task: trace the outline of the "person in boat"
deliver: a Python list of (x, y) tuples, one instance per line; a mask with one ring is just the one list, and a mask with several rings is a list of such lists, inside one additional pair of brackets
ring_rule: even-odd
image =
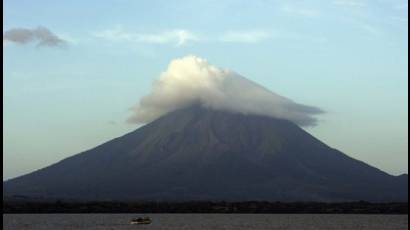
[(145, 218), (139, 217), (137, 218), (135, 218), (131, 220), (131, 224), (149, 224), (151, 223), (151, 219), (148, 217), (143, 217)]

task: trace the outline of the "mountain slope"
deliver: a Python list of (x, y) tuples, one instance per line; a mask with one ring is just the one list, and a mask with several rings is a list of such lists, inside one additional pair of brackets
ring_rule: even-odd
[(344, 201), (357, 200), (380, 201), (398, 201), (407, 200), (407, 176), (394, 177), (329, 147), (289, 121), (260, 116), (238, 114), (206, 109), (200, 106), (193, 106), (170, 113), (147, 125), (119, 138), (35, 172), (3, 183), (3, 190), (6, 195), (38, 196), (52, 198), (64, 198), (112, 200), (244, 200), (297, 201)]

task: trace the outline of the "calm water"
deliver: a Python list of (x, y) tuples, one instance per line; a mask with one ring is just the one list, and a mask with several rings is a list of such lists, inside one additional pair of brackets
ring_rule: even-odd
[(232, 214), (149, 214), (153, 221), (151, 225), (139, 226), (127, 224), (131, 218), (145, 215), (115, 214), (22, 214), (17, 215), (7, 214), (3, 214), (3, 229), (12, 230), (28, 229), (43, 230), (78, 229), (97, 230), (120, 230), (124, 229), (169, 230), (243, 230), (247, 229), (264, 230), (272, 229), (277, 230), (348, 230), (404, 230), (408, 228), (408, 215), (318, 215), (314, 214), (310, 215), (291, 215), (285, 214), (281, 215), (269, 214), (264, 215)]

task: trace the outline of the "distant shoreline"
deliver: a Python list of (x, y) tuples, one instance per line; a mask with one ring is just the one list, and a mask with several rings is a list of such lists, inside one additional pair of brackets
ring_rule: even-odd
[(306, 202), (260, 202), (256, 201), (242, 202), (214, 202), (208, 201), (172, 202), (102, 202), (99, 201), (89, 202), (58, 201), (3, 201), (3, 214), (56, 213), (159, 213), (184, 213), (243, 214), (408, 214), (408, 202), (380, 203), (371, 203), (362, 201), (356, 202), (334, 203)]

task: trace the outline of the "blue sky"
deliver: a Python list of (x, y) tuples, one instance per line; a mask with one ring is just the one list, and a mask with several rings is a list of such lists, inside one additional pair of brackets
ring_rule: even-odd
[(125, 123), (131, 108), (141, 97), (149, 92), (152, 83), (173, 59), (192, 54), (205, 58), (213, 65), (231, 69), (277, 93), (302, 103), (319, 107), (328, 112), (319, 117), (319, 126), (306, 129), (319, 139), (351, 156), (393, 174), (407, 173), (408, 145), (407, 141), (408, 119), (408, 1), (402, 0), (268, 1), (220, 1), (133, 1), (129, 0), (107, 1), (37, 1), (5, 0), (4, 5), (4, 32), (14, 28), (34, 29), (40, 26), (48, 28), (53, 34), (66, 41), (66, 45), (59, 47), (37, 47), (35, 42), (24, 44), (3, 41), (3, 110), (3, 179), (11, 178), (45, 166), (135, 129), (137, 125)]

